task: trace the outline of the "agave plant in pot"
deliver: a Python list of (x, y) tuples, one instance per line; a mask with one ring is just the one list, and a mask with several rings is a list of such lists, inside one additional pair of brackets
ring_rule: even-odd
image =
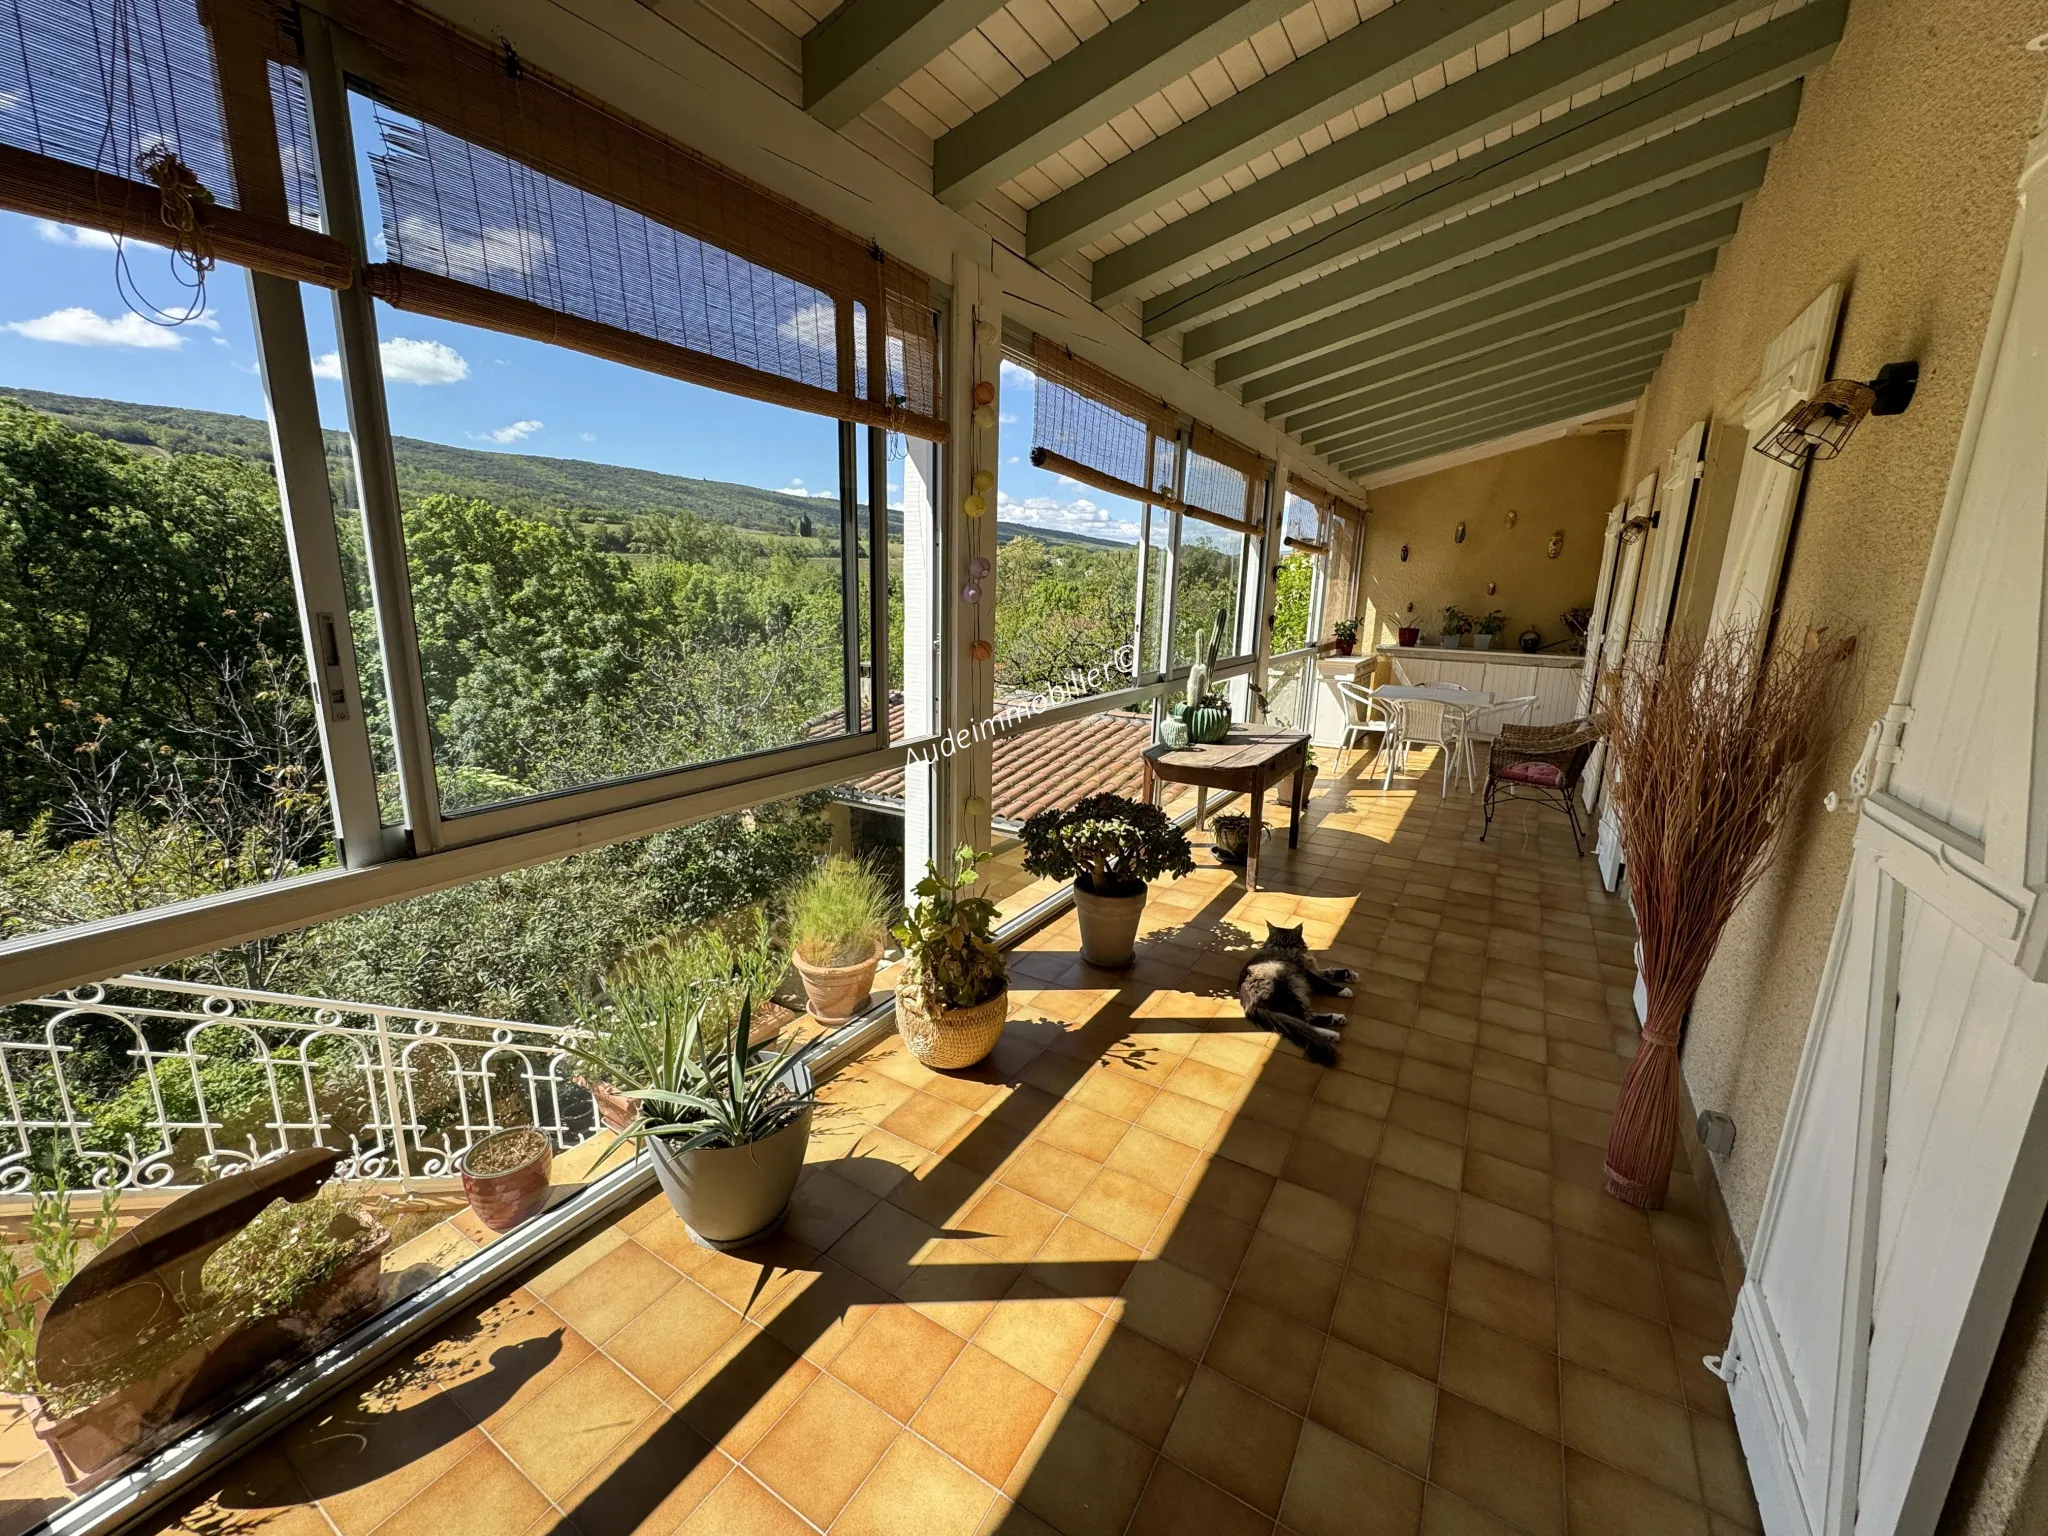
[(927, 1066), (943, 1070), (974, 1066), (994, 1048), (1007, 1018), (1007, 965), (992, 936), (998, 913), (994, 901), (962, 893), (977, 880), (976, 866), (991, 856), (964, 845), (956, 849), (951, 874), (943, 874), (935, 860), (915, 888), (916, 899), (894, 931), (905, 952), (905, 969), (896, 991), (898, 1030), (916, 1057)]
[(1226, 611), (1219, 607), (1209, 628), (1195, 638), (1195, 657), (1187, 677), (1184, 715), (1191, 742), (1198, 744), (1221, 742), (1227, 735), (1232, 721), (1227, 696), (1211, 687), (1212, 670), (1223, 643), (1226, 624)]
[(786, 1036), (759, 1042), (752, 1040), (752, 1009), (759, 973), (706, 977), (666, 954), (641, 963), (613, 981), (607, 1001), (589, 1014), (570, 1051), (589, 1080), (615, 1086), (636, 1110), (620, 1142), (648, 1147), (660, 1185), (696, 1243), (719, 1250), (741, 1247), (770, 1235), (782, 1222), (804, 1160), (816, 1098), (810, 1063), (823, 1036), (801, 1045)]
[(1151, 880), (1193, 872), (1192, 856), (1185, 834), (1156, 806), (1111, 793), (1087, 796), (1068, 809), (1046, 809), (1028, 820), (1021, 831), (1027, 873), (1073, 882), (1082, 954), (1090, 963), (1112, 967), (1133, 962), (1135, 939)]
[(887, 918), (894, 903), (887, 883), (877, 869), (847, 853), (832, 853), (795, 884), (784, 903), (793, 964), (803, 983), (810, 1015), (829, 1026), (844, 1023), (867, 1007), (888, 928)]

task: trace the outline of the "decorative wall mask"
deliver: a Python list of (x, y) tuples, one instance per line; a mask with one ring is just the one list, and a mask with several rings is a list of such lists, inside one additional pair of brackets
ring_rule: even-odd
[(1514, 509), (1509, 509), (1505, 515), (1505, 519), (1506, 525), (1510, 528), (1515, 527), (1518, 521), (1518, 511)]
[(1461, 520), (1456, 526), (1454, 533), (1454, 542), (1461, 544), (1465, 541), (1466, 533), (1466, 524)]
[(1403, 544), (1400, 548), (1399, 557), (1402, 562), (1407, 562), (1409, 558), (1409, 545)]
[(1497, 583), (1490, 581), (1487, 585), (1487, 596), (1495, 596), (1497, 592)]
[(1566, 536), (1563, 530), (1555, 531), (1549, 540), (1546, 553), (1548, 557), (1553, 560), (1560, 557)]

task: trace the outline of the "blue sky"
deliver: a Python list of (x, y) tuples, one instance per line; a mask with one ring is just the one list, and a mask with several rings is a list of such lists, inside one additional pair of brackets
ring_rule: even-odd
[[(378, 306), (392, 426), (397, 433), (465, 447), (585, 459), (765, 487), (837, 495), (836, 427), (823, 418), (748, 401), (535, 343), (397, 312)], [(0, 298), (0, 385), (261, 417), (265, 411), (241, 273), (222, 268), (208, 284), (204, 316), (183, 326), (165, 329), (128, 312), (115, 282), (116, 253), (106, 237), (12, 214), (0, 214), (0, 266), (11, 278)], [(151, 303), (182, 311), (187, 301), (161, 248), (131, 242), (126, 257), (137, 287)], [(331, 309), (324, 292), (305, 290), (309, 337), (317, 360), (334, 349)], [(327, 425), (347, 425), (338, 376), (317, 383)]]
[[(837, 496), (835, 426), (823, 418), (749, 401), (536, 343), (390, 310), (380, 303), (377, 317), (394, 432), (472, 449), (591, 460), (816, 496)], [(12, 278), (0, 300), (0, 385), (260, 417), (265, 413), (245, 286), (240, 272), (222, 268), (207, 285), (205, 313), (181, 327), (158, 326), (127, 310), (116, 281), (116, 252), (108, 236), (0, 212), (0, 267)], [(1141, 537), (1138, 505), (1037, 469), (1029, 463), (1034, 381), (1027, 369), (1004, 363), (999, 394), (999, 520), (1131, 543)], [(308, 288), (304, 305), (325, 425), (346, 427), (330, 304), (324, 292)], [(163, 249), (132, 241), (124, 253), (133, 288), (161, 309), (182, 313), (189, 302)]]

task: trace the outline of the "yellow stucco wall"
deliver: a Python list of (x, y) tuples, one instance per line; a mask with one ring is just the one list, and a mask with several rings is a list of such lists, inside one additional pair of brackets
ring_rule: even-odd
[[(1861, 662), (1848, 718), (1775, 868), (1734, 918), (1694, 1009), (1684, 1064), (1696, 1104), (1733, 1115), (1740, 1140), (1720, 1169), (1732, 1223), (1746, 1246), (1755, 1230), (1848, 865), (1853, 817), (1821, 813), (1822, 793), (1844, 788), (1867, 722), (1881, 712), (1895, 683), (2013, 216), (2015, 175), (2048, 82), (2048, 62), (2022, 45), (2048, 25), (2044, 0), (1856, 0), (1835, 59), (1808, 82), (1794, 134), (1773, 153), (1768, 176), (1645, 395), (1631, 447), (1630, 478), (1658, 465), (1689, 423), (1728, 409), (1753, 385), (1765, 345), (1831, 281), (1846, 288), (1832, 375), (1867, 379), (1887, 360), (1918, 358), (1920, 391), (1907, 415), (1866, 421), (1841, 458), (1812, 468), (1793, 533), (1782, 592), (1780, 625), (1837, 624), (1859, 632)], [(1703, 621), (1712, 586), (1690, 555), (1677, 623)], [(1704, 542), (1716, 549), (1725, 533), (1726, 501), (1703, 488)]]
[[(1559, 615), (1572, 606), (1590, 605), (1600, 563), (1604, 530), (1626, 446), (1623, 433), (1569, 436), (1371, 490), (1366, 539), (1362, 644), (1394, 643), (1400, 626), (1415, 623), (1426, 635), (1438, 632), (1442, 608), (1451, 603), (1470, 614), (1502, 609), (1509, 625), (1495, 645), (1513, 649), (1518, 635), (1533, 624), (1548, 645), (1566, 637)], [(1546, 544), (1560, 530), (1566, 535), (1558, 559), (1547, 559)], [(1461, 521), (1467, 526), (1464, 543), (1455, 542), (1454, 531)]]

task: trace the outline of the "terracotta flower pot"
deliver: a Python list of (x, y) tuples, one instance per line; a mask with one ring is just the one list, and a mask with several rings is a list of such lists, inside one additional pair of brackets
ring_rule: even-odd
[(493, 1231), (509, 1232), (536, 1214), (547, 1201), (553, 1150), (543, 1135), (527, 1126), (494, 1133), (475, 1144), (462, 1156), (461, 1181), (469, 1205), (481, 1221)]
[(866, 1009), (871, 998), (873, 979), (883, 953), (879, 944), (871, 957), (851, 965), (823, 966), (809, 964), (799, 954), (791, 957), (803, 983), (810, 1015), (826, 1025), (843, 1024)]
[(623, 1132), (638, 1117), (638, 1101), (629, 1096), (621, 1093), (607, 1083), (590, 1081), (579, 1074), (574, 1079), (576, 1084), (591, 1093), (602, 1125), (615, 1133)]
[(1076, 882), (1074, 891), (1082, 957), (1092, 964), (1109, 967), (1127, 966), (1134, 961), (1136, 936), (1149, 891), (1142, 887), (1134, 896), (1097, 896)]
[[(661, 1137), (648, 1138), (658, 1181), (695, 1242), (719, 1250), (742, 1247), (771, 1235), (782, 1223), (803, 1166), (813, 1114), (807, 1107), (798, 1119), (764, 1139), (743, 1146), (678, 1150)], [(795, 1076), (804, 1095), (810, 1092), (809, 1075), (799, 1069)]]

